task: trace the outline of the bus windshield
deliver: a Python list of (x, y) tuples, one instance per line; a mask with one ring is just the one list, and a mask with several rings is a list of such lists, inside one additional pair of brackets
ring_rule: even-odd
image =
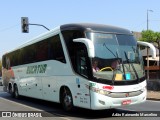
[(98, 33), (88, 32), (87, 35), (87, 37), (93, 41), (94, 45), (95, 53), (95, 57), (90, 59), (92, 59), (92, 66), (94, 79), (95, 77), (98, 81), (98, 79), (109, 80), (114, 82), (117, 81), (130, 81), (137, 80), (143, 77), (144, 77), (144, 73), (142, 59), (141, 55), (139, 53), (139, 49), (137, 48), (137, 44), (135, 39), (134, 39), (133, 35), (120, 34), (104, 33)]

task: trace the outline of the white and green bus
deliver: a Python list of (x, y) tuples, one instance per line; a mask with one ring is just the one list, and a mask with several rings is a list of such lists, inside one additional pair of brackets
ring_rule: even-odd
[[(136, 104), (144, 102), (146, 99), (146, 83), (142, 57), (141, 57), (137, 43), (132, 33), (128, 30), (122, 28), (105, 25), (95, 24), (82, 24), (68, 24), (62, 25), (39, 36), (11, 51), (2, 56), (3, 69), (2, 73), (4, 87), (13, 97), (17, 98), (20, 96), (25, 96), (60, 103), (62, 104), (65, 110), (71, 110), (75, 106), (95, 110), (114, 108), (119, 106)], [(97, 70), (93, 70), (95, 65)]]

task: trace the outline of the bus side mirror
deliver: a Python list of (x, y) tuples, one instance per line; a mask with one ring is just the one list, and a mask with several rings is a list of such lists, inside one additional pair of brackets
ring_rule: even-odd
[(156, 57), (156, 49), (153, 44), (147, 42), (137, 41), (137, 44), (140, 45), (144, 46), (149, 47), (151, 51), (152, 57), (154, 60)]
[(95, 57), (94, 46), (93, 42), (90, 40), (86, 38), (76, 38), (78, 39), (73, 39), (73, 42), (77, 42), (84, 43), (86, 45), (89, 58), (90, 57)]

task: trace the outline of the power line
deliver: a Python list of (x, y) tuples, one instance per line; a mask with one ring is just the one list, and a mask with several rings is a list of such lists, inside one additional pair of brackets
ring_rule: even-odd
[(149, 20), (152, 21), (160, 21), (160, 20)]
[(20, 25), (18, 24), (11, 26), (6, 28), (0, 29), (0, 32), (4, 32), (12, 29)]
[(135, 26), (133, 26), (133, 29), (136, 29), (141, 27), (145, 25), (143, 24), (146, 24), (146, 21), (144, 21), (139, 24)]

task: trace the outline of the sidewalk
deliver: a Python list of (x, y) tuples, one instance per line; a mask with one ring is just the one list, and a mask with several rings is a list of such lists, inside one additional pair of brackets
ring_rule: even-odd
[(153, 100), (160, 101), (160, 91), (154, 91), (148, 90), (147, 93), (147, 100)]
[(160, 80), (147, 80), (147, 99), (150, 100), (156, 100), (160, 101)]

